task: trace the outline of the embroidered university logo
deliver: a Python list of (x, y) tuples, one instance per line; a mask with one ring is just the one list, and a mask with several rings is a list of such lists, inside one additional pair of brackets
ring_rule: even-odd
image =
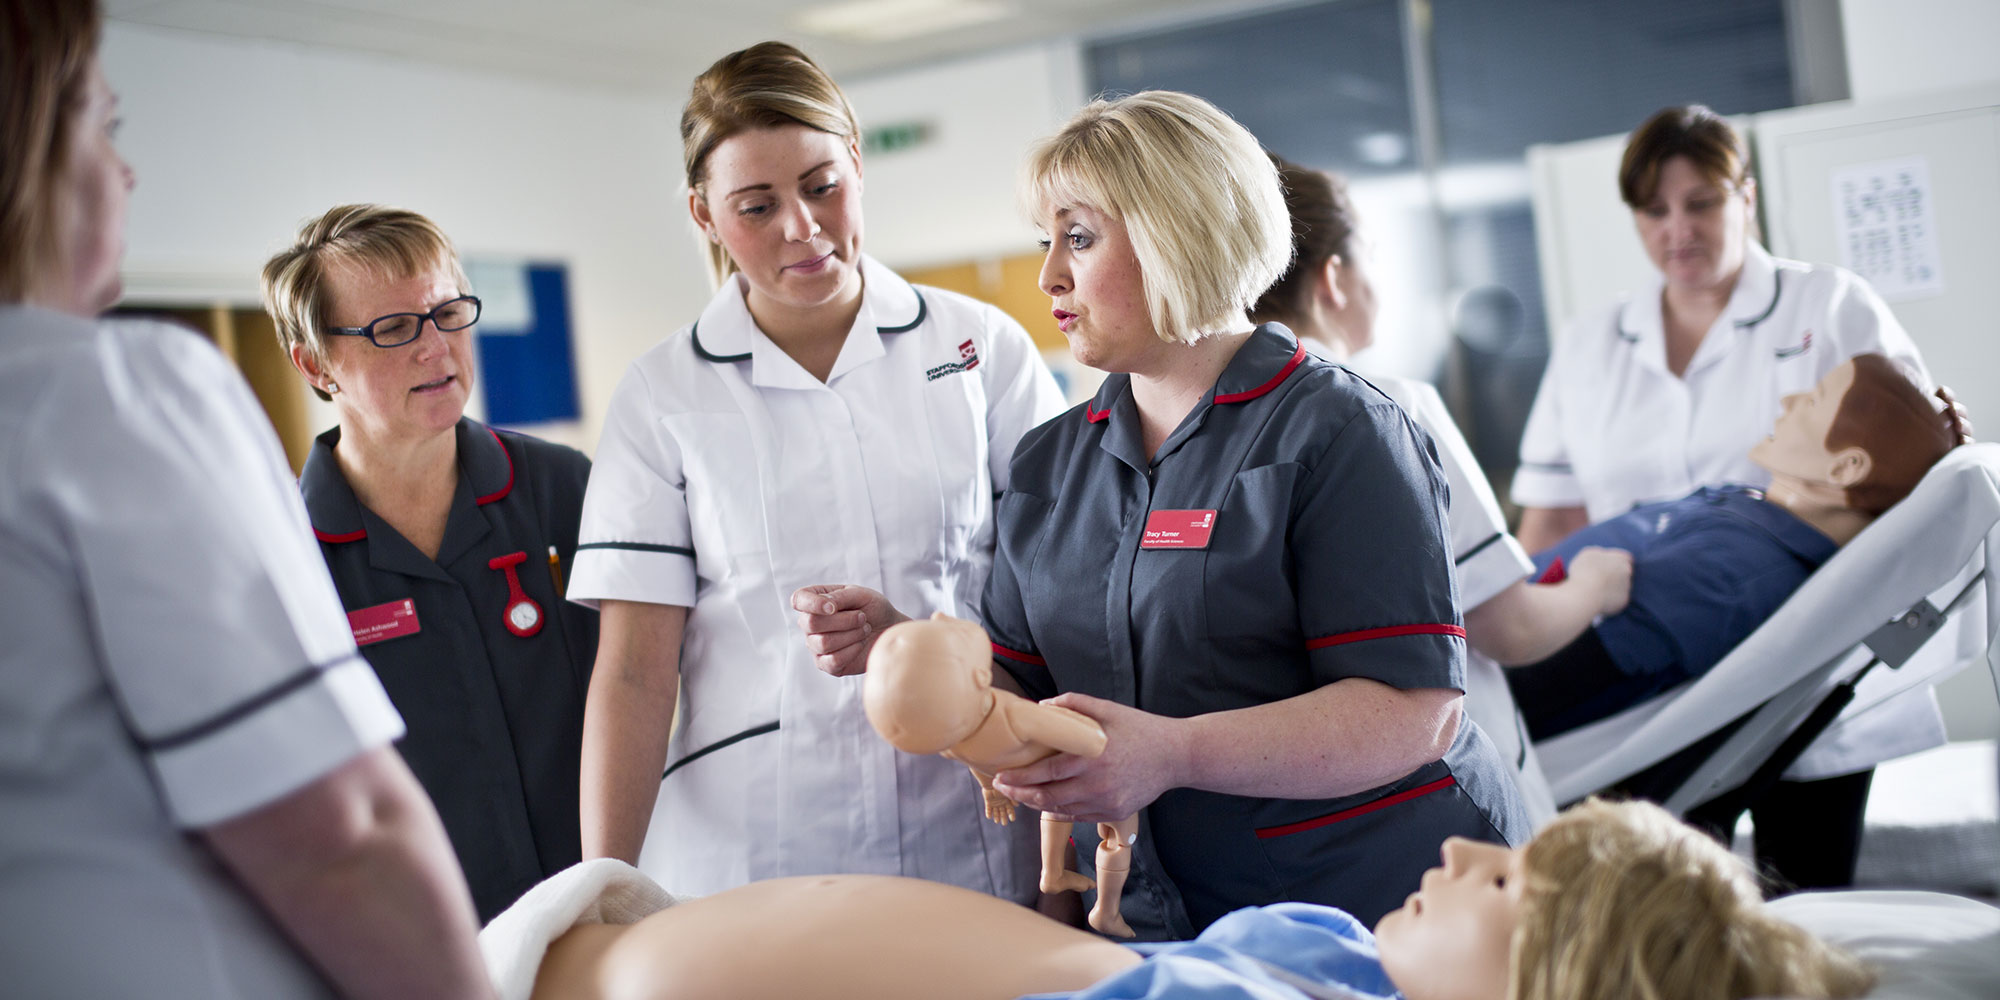
[(926, 371), (927, 381), (934, 381), (947, 375), (976, 369), (980, 363), (973, 340), (969, 339), (958, 345), (959, 360), (932, 367)]

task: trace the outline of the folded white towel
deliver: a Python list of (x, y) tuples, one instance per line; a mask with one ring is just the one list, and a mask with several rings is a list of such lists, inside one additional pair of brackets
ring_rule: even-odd
[(541, 882), (495, 918), (480, 933), (479, 942), (490, 977), (503, 1000), (529, 1000), (540, 963), (552, 941), (575, 925), (592, 923), (629, 924), (680, 901), (634, 867), (614, 859), (597, 859), (579, 863)]

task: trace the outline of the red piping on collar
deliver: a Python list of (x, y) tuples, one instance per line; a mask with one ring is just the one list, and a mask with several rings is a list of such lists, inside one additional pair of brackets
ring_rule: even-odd
[(1087, 422), (1094, 423), (1102, 422), (1108, 419), (1111, 413), (1109, 409), (1099, 411), (1092, 408), (1089, 401), (1086, 401), (1086, 416)]
[(512, 460), (503, 443), (491, 426), (486, 428), (508, 463), (508, 476), (506, 484), (500, 489), (494, 493), (476, 498), (476, 505), (485, 505), (503, 499), (510, 493), (514, 483), (514, 469)]
[(344, 543), (362, 540), (366, 535), (365, 528), (342, 534), (334, 534), (314, 528), (314, 533), (319, 541), (329, 543)]
[(1251, 400), (1267, 393), (1283, 382), (1298, 366), (1306, 356), (1307, 352), (1302, 343), (1296, 349), (1294, 354), (1278, 373), (1265, 383), (1253, 389), (1237, 393), (1219, 394), (1213, 399), (1215, 404), (1231, 404)]

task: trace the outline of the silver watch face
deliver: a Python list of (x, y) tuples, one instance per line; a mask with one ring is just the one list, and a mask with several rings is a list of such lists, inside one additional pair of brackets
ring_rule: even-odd
[(539, 623), (540, 611), (533, 603), (523, 601), (512, 606), (507, 613), (511, 623), (516, 629), (525, 630), (532, 628)]

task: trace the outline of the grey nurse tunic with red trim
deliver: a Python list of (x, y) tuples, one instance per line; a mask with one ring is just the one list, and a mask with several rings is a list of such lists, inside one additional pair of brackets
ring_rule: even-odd
[[(565, 571), (573, 556), (590, 461), (577, 450), (461, 419), (456, 428), (460, 475), (441, 548), (433, 561), (359, 501), (334, 458), (338, 427), (318, 437), (301, 476), (309, 516), (361, 649), (407, 724), (407, 735), (396, 746), (436, 805), (484, 923), (538, 882), (580, 860), (578, 781), (583, 706), (597, 641), (598, 614), (558, 595), (548, 562), (548, 548), (555, 545)], [(517, 611), (511, 628), (508, 617), (524, 597), (536, 606), (533, 614)], [(526, 555), (516, 565), (495, 568), (517, 552)]]
[[(1073, 690), (1175, 718), (1272, 703), (1350, 677), (1370, 678), (1402, 689), (1464, 687), (1464, 649), (1445, 517), (1447, 490), (1428, 439), (1393, 402), (1345, 368), (1308, 356), (1282, 327), (1266, 325), (1251, 334), (1210, 391), (1148, 462), (1127, 375), (1111, 375), (1091, 401), (1025, 436), (998, 514), (998, 548), (984, 606), (997, 660), (1035, 698)], [(1146, 809), (1122, 912), (1142, 938), (1187, 937), (1239, 906), (1291, 900), (1337, 905), (1369, 925), (1415, 890), (1448, 835), (1512, 844), (1531, 833), (1503, 760), (1468, 715), (1447, 755), (1388, 785), (1336, 800), (1287, 800), (1173, 788)], [(1149, 514), (1156, 511), (1215, 511), (1212, 532), (1203, 548), (1154, 548), (1141, 545)], [(1094, 849), (1093, 833), (1079, 824), (1076, 850), (1086, 862)]]

